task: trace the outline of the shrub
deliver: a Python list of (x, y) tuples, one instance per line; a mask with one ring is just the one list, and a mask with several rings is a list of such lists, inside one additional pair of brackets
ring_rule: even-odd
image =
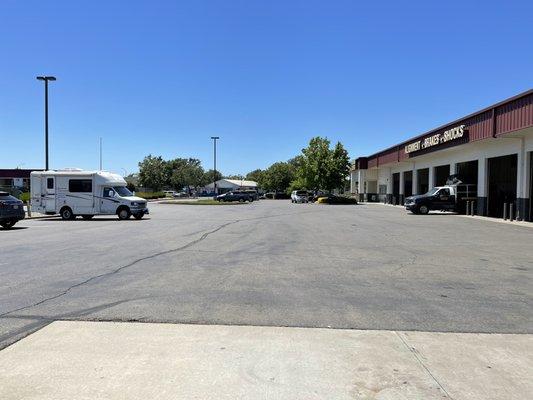
[(164, 198), (166, 197), (164, 192), (136, 192), (135, 195), (142, 198), (149, 200), (154, 199)]
[(30, 197), (30, 193), (28, 192), (23, 192), (25, 193), (20, 193), (20, 195), (18, 196), (20, 200), (26, 203), (29, 201)]

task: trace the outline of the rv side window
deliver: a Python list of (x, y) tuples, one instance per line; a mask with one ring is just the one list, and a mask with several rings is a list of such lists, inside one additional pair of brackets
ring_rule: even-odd
[(109, 198), (110, 197), (114, 197), (115, 195), (115, 194), (114, 190), (108, 187), (105, 187), (103, 193), (103, 197)]
[(74, 193), (91, 193), (92, 191), (92, 180), (90, 179), (73, 179), (69, 180), (69, 192)]
[(52, 178), (47, 178), (47, 189), (53, 189), (54, 187), (54, 179)]

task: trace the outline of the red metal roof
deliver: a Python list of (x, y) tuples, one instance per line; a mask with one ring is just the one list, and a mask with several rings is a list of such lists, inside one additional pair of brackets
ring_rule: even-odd
[[(368, 156), (368, 167), (371, 168), (379, 165), (396, 161), (402, 161), (409, 158), (409, 154), (404, 151), (404, 146), (410, 143), (442, 132), (453, 127), (464, 124), (468, 130), (468, 136), (463, 140), (451, 143), (447, 146), (441, 146), (426, 152), (437, 151), (442, 148), (466, 143), (506, 134), (518, 130), (533, 126), (533, 89), (529, 90), (464, 117), (451, 122), (405, 141), (381, 151)], [(424, 154), (421, 152), (417, 152), (414, 156)]]

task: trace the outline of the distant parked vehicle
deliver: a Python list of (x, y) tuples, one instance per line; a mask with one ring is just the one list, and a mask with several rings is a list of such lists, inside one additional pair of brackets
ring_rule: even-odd
[(163, 192), (165, 195), (165, 197), (175, 197), (176, 193), (177, 192), (172, 190), (168, 190)]
[(330, 195), (326, 195), (328, 196), (319, 197), (317, 201), (320, 204), (358, 204), (357, 200), (355, 198), (344, 196)]
[(290, 199), (290, 195), (284, 192), (267, 192), (266, 194), (265, 192), (264, 198), (269, 199)]
[(258, 191), (250, 189), (249, 190), (245, 190), (241, 191), (244, 192), (250, 195), (254, 201), (257, 200), (259, 200), (260, 196), (258, 192)]
[(12, 227), (20, 220), (24, 219), (25, 215), (23, 206), (23, 202), (6, 192), (0, 192), (0, 224), (3, 228), (8, 229)]
[(216, 200), (220, 202), (234, 202), (236, 201), (243, 202), (247, 201), (252, 202), (254, 201), (253, 197), (249, 194), (245, 192), (241, 191), (233, 191), (216, 196)]
[(80, 216), (88, 220), (97, 215), (117, 215), (120, 220), (129, 219), (132, 215), (137, 219), (142, 219), (144, 215), (149, 213), (146, 200), (135, 196), (127, 189), (125, 180), (119, 175), (101, 171), (65, 170), (57, 171), (35, 171), (31, 173), (31, 203), (32, 211), (49, 215), (59, 214), (65, 220), (70, 220)]
[(313, 202), (317, 202), (320, 197), (326, 197), (329, 195), (324, 192), (320, 191), (313, 191), (315, 192), (310, 191), (309, 193), (308, 191), (309, 201)]
[(188, 193), (182, 192), (174, 192), (173, 197), (176, 198), (182, 198), (189, 197)]
[(308, 203), (309, 199), (309, 194), (307, 191), (303, 190), (296, 190), (291, 193), (291, 202), (294, 203)]

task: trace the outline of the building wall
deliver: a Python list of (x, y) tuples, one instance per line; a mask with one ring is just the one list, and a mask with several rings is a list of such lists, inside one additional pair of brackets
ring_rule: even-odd
[[(365, 178), (367, 182), (377, 180), (377, 189), (379, 196), (379, 201), (401, 203), (403, 199), (402, 195), (399, 200), (392, 197), (392, 175), (400, 172), (400, 187), (402, 187), (404, 172), (413, 171), (413, 177), (416, 176), (416, 171), (423, 169), (429, 169), (429, 187), (435, 187), (435, 166), (449, 165), (451, 174), (455, 173), (455, 165), (459, 163), (478, 160), (478, 174), (477, 193), (480, 205), (480, 213), (484, 216), (485, 208), (481, 203), (487, 201), (488, 185), (488, 172), (487, 167), (488, 159), (514, 154), (518, 156), (517, 178), (516, 207), (522, 207), (522, 214), (527, 214), (531, 203), (531, 152), (533, 152), (533, 127), (517, 131), (512, 134), (464, 144), (459, 146), (433, 152), (404, 161), (387, 163), (365, 171)], [(413, 194), (417, 194), (417, 181), (413, 178)], [(353, 171), (354, 176), (358, 176), (358, 171)]]

